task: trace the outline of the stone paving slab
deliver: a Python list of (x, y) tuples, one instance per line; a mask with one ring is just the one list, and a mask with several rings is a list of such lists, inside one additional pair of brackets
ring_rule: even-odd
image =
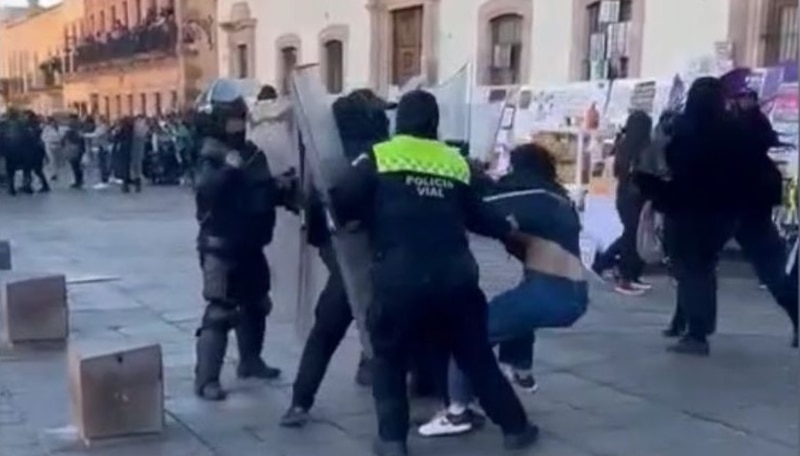
[[(0, 350), (0, 455), (23, 456), (220, 456), (272, 455), (279, 456), (366, 456), (376, 429), (371, 394), (352, 383), (359, 350), (354, 330), (338, 350), (319, 395), (311, 425), (303, 431), (281, 430), (276, 423), (288, 404), (302, 344), (291, 321), (290, 296), (273, 296), (277, 310), (269, 322), (265, 358), (284, 369), (284, 379), (266, 385), (233, 379), (234, 357), (229, 358), (223, 379), (233, 392), (224, 404), (205, 404), (192, 397), (193, 333), (202, 312), (196, 256), (193, 245), (195, 230), (191, 200), (185, 189), (149, 188), (140, 195), (123, 195), (112, 192), (56, 192), (50, 195), (12, 199), (0, 195), (0, 238), (13, 240), (15, 263), (27, 270), (57, 270), (69, 275), (119, 275), (119, 281), (69, 286), (71, 336), (74, 341), (103, 344), (160, 342), (164, 353), (167, 429), (162, 437), (115, 440), (87, 449), (76, 443), (70, 423), (64, 350), (35, 348)], [(623, 298), (600, 286), (594, 287), (588, 315), (569, 331), (542, 331), (537, 343), (535, 370), (542, 390), (535, 396), (521, 395), (530, 416), (543, 428), (542, 442), (527, 454), (539, 456), (686, 456), (789, 456), (798, 454), (798, 353), (788, 348), (789, 324), (765, 292), (759, 290), (747, 267), (728, 267), (721, 283), (719, 334), (713, 339), (712, 358), (701, 360), (666, 354), (659, 331), (668, 319), (674, 303), (674, 289), (663, 279), (655, 278), (656, 289), (644, 298)], [(501, 453), (499, 430), (491, 426), (464, 438), (428, 440), (411, 437), (413, 454), (473, 456)], [(476, 240), (474, 249), (482, 267), (482, 284), (490, 297), (517, 282), (520, 270), (495, 244)], [(411, 414), (416, 418), (428, 417), (437, 404), (415, 403)], [(296, 265), (271, 250), (273, 268)], [(235, 338), (231, 338), (230, 354), (235, 354)]]

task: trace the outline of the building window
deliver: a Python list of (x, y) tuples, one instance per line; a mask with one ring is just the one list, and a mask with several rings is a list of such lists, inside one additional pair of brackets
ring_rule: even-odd
[(130, 25), (129, 22), (129, 11), (128, 2), (124, 1), (122, 4), (123, 19), (122, 17), (124, 27), (128, 27)]
[(147, 104), (147, 95), (145, 94), (140, 94), (140, 114), (144, 115), (148, 115)]
[(111, 116), (111, 100), (109, 96), (105, 96), (104, 99), (104, 112), (103, 110), (104, 117), (107, 121)]
[(134, 114), (134, 95), (130, 93), (127, 97), (127, 111), (128, 115), (133, 116)]
[(343, 92), (344, 80), (344, 45), (342, 41), (338, 40), (330, 40), (324, 43), (325, 81), (328, 92), (332, 94), (337, 94)]
[(171, 92), (171, 96), (170, 107), (172, 111), (173, 112), (177, 113), (179, 109), (178, 108), (179, 101), (178, 98), (178, 92), (174, 90)]
[(588, 37), (587, 50), (583, 63), (582, 78), (586, 80), (617, 78), (627, 78), (629, 74), (628, 36), (632, 21), (633, 13), (633, 0), (603, 0), (594, 2), (588, 5), (586, 14), (588, 25), (587, 33)]
[[(90, 34), (95, 35), (93, 34), (97, 32), (96, 27), (95, 16), (91, 15), (89, 19), (89, 23), (88, 26)], [(75, 35), (75, 31), (73, 29), (73, 35)], [(83, 35), (83, 32), (80, 34)]]
[(297, 64), (297, 48), (292, 46), (281, 48), (282, 69), (281, 78), (281, 89), (284, 94), (289, 94), (289, 79), (293, 70)]
[(99, 95), (97, 94), (91, 94), (90, 97), (90, 111), (91, 115), (95, 116), (100, 113), (99, 106)]
[(155, 115), (157, 116), (161, 116), (163, 115), (162, 106), (162, 100), (161, 93), (155, 93), (154, 95), (154, 99)]
[(515, 14), (510, 14), (497, 17), (490, 21), (492, 52), (490, 79), (490, 85), (511, 85), (520, 83), (521, 67), (522, 33), (523, 16)]
[(771, 0), (768, 7), (767, 27), (765, 36), (765, 43), (764, 66), (772, 66), (788, 61), (798, 60), (798, 42), (800, 38), (798, 30), (800, 26), (798, 19), (798, 6), (795, 0)]
[(105, 33), (106, 29), (106, 18), (105, 11), (101, 11), (99, 15), (99, 21), (100, 21), (99, 25), (99, 29), (97, 32), (101, 33)]
[(121, 95), (116, 95), (115, 100), (115, 117), (118, 118), (122, 117), (123, 110), (122, 105), (122, 99)]
[(135, 0), (135, 15), (137, 24), (141, 24), (142, 22), (142, 15), (143, 17), (142, 10), (142, 1), (140, 0)]
[(392, 76), (391, 83), (400, 87), (409, 79), (421, 75), (422, 42), (423, 26), (423, 6), (409, 8), (400, 9), (392, 11), (392, 46), (391, 50), (392, 60)]
[(248, 56), (249, 58), (248, 48), (247, 44), (238, 44), (237, 47), (237, 58), (238, 78), (249, 78), (249, 67)]
[(114, 26), (118, 18), (117, 17), (117, 11), (116, 6), (112, 5), (111, 8), (111, 23), (110, 23), (112, 27)]

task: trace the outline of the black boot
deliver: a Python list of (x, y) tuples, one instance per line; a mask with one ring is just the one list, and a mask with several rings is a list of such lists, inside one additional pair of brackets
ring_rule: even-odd
[(227, 333), (224, 333), (210, 329), (200, 329), (198, 333), (196, 345), (196, 352), (197, 364), (195, 370), (195, 394), (202, 399), (210, 401), (220, 401), (225, 399), (227, 394), (222, 388), (219, 380), (221, 371), (224, 361), (227, 345)]
[(264, 342), (266, 323), (266, 318), (264, 314), (243, 315), (235, 329), (239, 353), (239, 364), (237, 368), (237, 375), (240, 379), (257, 378), (255, 379), (273, 380), (281, 376), (281, 370), (267, 365), (261, 357)]
[(140, 193), (142, 190), (142, 182), (141, 178), (140, 178), (133, 181), (134, 185), (134, 189), (136, 193)]
[(514, 451), (527, 449), (538, 441), (539, 431), (537, 426), (529, 424), (524, 432), (516, 434), (506, 434), (504, 437), (504, 449)]
[(710, 352), (710, 345), (705, 337), (696, 337), (686, 334), (679, 339), (677, 343), (669, 347), (668, 350), (674, 353), (681, 354), (699, 356), (709, 356)]

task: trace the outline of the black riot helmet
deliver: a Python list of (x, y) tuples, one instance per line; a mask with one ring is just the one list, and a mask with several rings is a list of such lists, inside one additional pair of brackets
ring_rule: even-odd
[(194, 120), (198, 134), (202, 137), (209, 137), (217, 139), (233, 147), (241, 147), (245, 141), (248, 112), (248, 100), (253, 99), (258, 92), (258, 86), (254, 81), (239, 79), (218, 79), (210, 84), (207, 90), (200, 95), (195, 103)]

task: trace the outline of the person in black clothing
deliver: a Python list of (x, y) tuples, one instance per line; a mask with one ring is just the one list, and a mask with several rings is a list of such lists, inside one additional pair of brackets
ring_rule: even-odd
[(84, 178), (82, 160), (85, 150), (85, 142), (82, 136), (84, 129), (77, 115), (73, 114), (70, 117), (64, 137), (64, 146), (65, 154), (69, 162), (73, 175), (73, 183), (70, 188), (81, 189), (84, 184)]
[(294, 186), (272, 177), (265, 154), (245, 140), (247, 105), (233, 83), (227, 88), (219, 88), (218, 98), (213, 97), (207, 105), (198, 107), (198, 131), (202, 139), (199, 168), (196, 184), (197, 219), (199, 223), (198, 248), (203, 276), (203, 295), (207, 303), (200, 327), (197, 331), (195, 382), (195, 393), (204, 400), (219, 401), (226, 397), (219, 378), (227, 346), (228, 331), (235, 329), (239, 352), (238, 378), (274, 379), (280, 375), (280, 370), (267, 365), (260, 357), (264, 342), (266, 319), (272, 308), (270, 297), (270, 271), (263, 249), (271, 242), (276, 220), (276, 206), (281, 205), (292, 207), (288, 202), (293, 199)]
[(35, 113), (28, 110), (25, 114), (25, 150), (23, 154), (23, 189), (27, 192), (32, 192), (32, 179), (34, 175), (38, 179), (40, 186), (40, 192), (45, 193), (50, 191), (48, 180), (44, 172), (44, 167), (47, 157), (45, 146), (41, 138), (41, 125), (39, 120)]
[[(317, 302), (314, 324), (305, 345), (293, 389), (292, 404), (282, 419), (281, 425), (287, 427), (302, 427), (309, 421), (309, 413), (332, 356), (345, 336), (354, 317), (331, 241), (331, 234), (328, 229), (324, 205), (318, 193), (312, 190), (305, 209), (308, 228), (308, 243), (319, 249), (319, 254), (329, 272), (328, 280)], [(384, 109), (391, 107), (371, 92), (361, 89), (338, 99), (334, 104), (334, 114), (347, 157), (352, 160), (362, 153), (370, 150), (373, 145), (389, 139), (389, 122)], [(372, 384), (371, 365), (371, 348), (365, 345), (356, 377), (356, 382), (364, 387)], [(364, 352), (370, 351), (369, 356)]]
[(689, 91), (684, 112), (676, 118), (671, 137), (665, 151), (670, 180), (666, 181), (640, 175), (639, 183), (644, 192), (652, 199), (655, 209), (665, 214), (670, 235), (670, 256), (677, 284), (677, 304), (687, 323), (687, 330), (670, 350), (678, 353), (704, 355), (709, 353), (708, 337), (716, 330), (717, 284), (716, 268), (722, 248), (734, 232), (738, 218), (740, 203), (748, 191), (746, 184), (749, 173), (740, 131), (726, 111), (722, 84), (717, 78), (705, 77), (695, 81)]
[(369, 329), (375, 355), (373, 362), (373, 391), (378, 419), (379, 436), (372, 449), (379, 456), (406, 456), (409, 421), (409, 408), (406, 387), (407, 368), (421, 337), (430, 342), (429, 348), (451, 353), (472, 384), (488, 416), (501, 427), (505, 435), (505, 446), (510, 449), (524, 449), (536, 441), (539, 429), (529, 424), (524, 410), (498, 366), (487, 339), (487, 301), (478, 284), (478, 267), (469, 247), (466, 229), (497, 239), (520, 242), (510, 222), (488, 208), (470, 186), (470, 166), (457, 150), (437, 141), (439, 114), (435, 96), (423, 91), (413, 91), (403, 96), (397, 108), (396, 136), (392, 140), (379, 144), (356, 159), (348, 176), (335, 186), (331, 194), (339, 222), (360, 221), (368, 231), (374, 261), (371, 273), (373, 297), (368, 316)]
[(627, 295), (640, 295), (651, 287), (640, 279), (645, 265), (637, 253), (636, 242), (640, 215), (645, 201), (642, 196), (638, 187), (634, 181), (632, 172), (641, 156), (651, 144), (652, 118), (643, 111), (634, 111), (628, 118), (623, 136), (617, 145), (614, 166), (614, 173), (617, 180), (616, 207), (623, 226), (623, 233), (603, 252), (597, 255), (592, 268), (601, 278), (606, 271), (616, 266), (618, 270), (615, 288), (617, 292)]

